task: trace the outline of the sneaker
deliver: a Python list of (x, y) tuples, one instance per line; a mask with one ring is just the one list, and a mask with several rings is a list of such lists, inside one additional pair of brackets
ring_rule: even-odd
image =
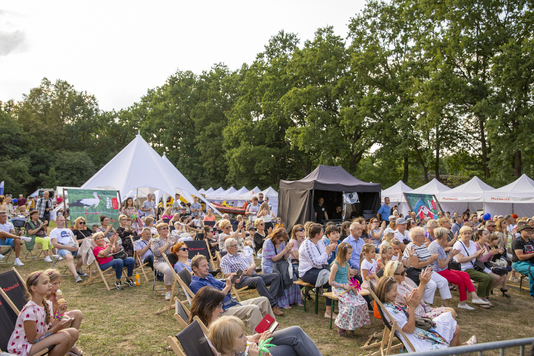
[(6, 257), (4, 255), (0, 254), (0, 261), (4, 259)]
[(465, 343), (468, 345), (472, 345), (477, 344), (477, 339), (475, 335), (474, 335)]
[(49, 263), (53, 262), (51, 258), (49, 257), (51, 256), (46, 256), (44, 260), (44, 261)]
[(115, 286), (117, 290), (123, 290), (124, 288), (121, 283), (120, 281), (116, 282), (115, 281)]
[(76, 275), (75, 278), (75, 282), (77, 283), (82, 282), (82, 278), (78, 275)]
[(26, 242), (30, 242), (33, 240), (29, 237), (21, 236), (20, 239)]
[(14, 263), (16, 267), (17, 266), (22, 266), (24, 265), (20, 260), (19, 258), (16, 258)]
[(87, 273), (82, 272), (80, 269), (79, 271), (77, 271), (78, 276), (85, 277), (87, 276)]
[(60, 256), (58, 255), (53, 255), (53, 257), (57, 260), (55, 261), (60, 261), (64, 259)]
[(135, 287), (135, 282), (130, 278), (128, 279), (126, 279), (125, 284), (129, 286), (130, 287)]
[(171, 295), (172, 293), (173, 292), (170, 291), (166, 292), (165, 296), (165, 300), (168, 301), (172, 300), (171, 299)]
[(490, 303), (486, 301), (481, 299), (472, 299), (472, 303), (475, 304), (483, 305), (487, 305)]
[(460, 304), (459, 303), (458, 308), (463, 309), (470, 310), (474, 310), (476, 309), (472, 307), (467, 304)]

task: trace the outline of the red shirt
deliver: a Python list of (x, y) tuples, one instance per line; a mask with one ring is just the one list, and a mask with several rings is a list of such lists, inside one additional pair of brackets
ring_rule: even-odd
[(111, 256), (106, 257), (102, 258), (98, 257), (98, 253), (101, 251), (106, 249), (108, 245), (107, 245), (103, 247), (96, 246), (93, 250), (93, 254), (94, 254), (96, 259), (100, 265), (103, 264), (107, 263), (113, 260), (113, 257)]

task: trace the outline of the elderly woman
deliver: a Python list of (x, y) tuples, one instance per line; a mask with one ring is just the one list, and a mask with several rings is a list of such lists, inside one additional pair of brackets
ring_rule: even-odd
[(166, 262), (162, 254), (171, 254), (170, 248), (177, 241), (169, 233), (169, 226), (165, 223), (161, 223), (156, 226), (157, 234), (160, 234), (152, 240), (151, 249), (154, 256), (154, 268), (164, 274), (164, 281), (166, 288), (165, 300), (170, 300), (172, 296), (172, 285), (174, 276), (171, 268)]
[(268, 236), (263, 245), (262, 264), (262, 269), (264, 274), (268, 274), (278, 272), (281, 276), (283, 287), (284, 295), (277, 298), (277, 304), (280, 308), (291, 309), (290, 304), (302, 305), (302, 300), (299, 285), (293, 284), (293, 280), (296, 280), (296, 272), (291, 276), (289, 275), (290, 261), (290, 252), (293, 247), (293, 242), (286, 243), (288, 236), (285, 228), (277, 228)]
[(254, 221), (254, 226), (255, 226), (257, 230), (254, 235), (253, 238), (256, 253), (263, 248), (264, 241), (266, 236), (265, 229), (265, 224), (263, 218), (259, 218)]
[(135, 261), (132, 257), (127, 257), (124, 261), (120, 258), (113, 258), (113, 254), (119, 252), (120, 248), (117, 242), (118, 238), (116, 234), (111, 236), (109, 243), (106, 243), (105, 236), (101, 231), (94, 234), (93, 239), (96, 245), (93, 250), (93, 253), (102, 270), (105, 270), (111, 267), (115, 268), (116, 278), (115, 286), (117, 290), (123, 290), (124, 288), (121, 283), (121, 279), (123, 267), (127, 265), (127, 278), (125, 282), (129, 287), (134, 287), (135, 283), (132, 278)]
[[(417, 275), (425, 268), (432, 265), (434, 261), (439, 257), (436, 253), (432, 254), (424, 243), (425, 239), (424, 229), (420, 227), (415, 227), (410, 230), (410, 234), (409, 236), (412, 242), (408, 244), (403, 255), (407, 258), (409, 256), (408, 251), (413, 245), (414, 253), (411, 262), (412, 269), (408, 270), (408, 277), (418, 283), (414, 279), (413, 274)], [(443, 306), (448, 307), (448, 300), (452, 298), (449, 287), (448, 281), (443, 277), (436, 273), (431, 273), (431, 280), (427, 285), (423, 299), (429, 304), (433, 304), (434, 297), (436, 289), (440, 289), (439, 290), (443, 304)]]
[(122, 242), (122, 246), (124, 250), (128, 256), (133, 257), (134, 250), (133, 249), (133, 243), (130, 237), (134, 240), (138, 240), (140, 238), (132, 227), (132, 222), (128, 220), (127, 215), (122, 214), (118, 217), (120, 226), (116, 230)]
[(233, 232), (231, 223), (228, 219), (224, 219), (219, 222), (219, 228), (223, 231), (219, 235), (219, 249), (221, 252), (226, 251), (225, 243), (225, 239), (232, 238), (236, 239), (236, 241), (243, 240), (244, 232), (244, 227), (242, 226), (237, 230)]
[(466, 272), (456, 270), (452, 270), (448, 268), (449, 262), (461, 251), (453, 248), (447, 256), (445, 250), (447, 243), (447, 238), (448, 230), (444, 228), (437, 228), (434, 230), (435, 240), (429, 246), (429, 251), (433, 254), (439, 255), (432, 265), (433, 270), (443, 277), (447, 279), (448, 282), (458, 286), (459, 294), (459, 303), (458, 307), (462, 309), (473, 310), (475, 309), (466, 304), (467, 298), (467, 293), (470, 293), (472, 297), (472, 303), (480, 306), (484, 308), (488, 308), (488, 303), (477, 296), (475, 288), (469, 276)]
[(171, 247), (170, 252), (178, 259), (174, 266), (174, 270), (178, 273), (185, 268), (191, 272), (192, 272), (191, 265), (191, 261), (188, 257), (189, 254), (187, 245), (183, 242), (178, 242)]
[(49, 254), (49, 251), (51, 247), (51, 243), (49, 238), (47, 235), (47, 229), (48, 223), (47, 221), (43, 222), (39, 220), (39, 211), (33, 210), (30, 214), (30, 219), (26, 223), (25, 229), (27, 236), (31, 238), (33, 242), (26, 242), (27, 247), (29, 245), (33, 246), (36, 242), (37, 243), (42, 245), (42, 249), (45, 256), (44, 262), (53, 262)]
[(472, 336), (470, 340), (461, 345), (460, 338), (461, 331), (451, 313), (447, 312), (441, 314), (433, 319), (434, 328), (430, 331), (426, 331), (417, 327), (415, 322), (416, 310), (419, 306), (419, 291), (415, 288), (406, 299), (406, 304), (403, 305), (396, 302), (397, 295), (399, 294), (397, 281), (393, 278), (389, 277), (384, 277), (379, 280), (376, 292), (377, 297), (383, 304), (386, 310), (393, 320), (389, 320), (390, 322), (395, 321), (407, 337), (406, 338), (401, 334), (396, 334), (407, 346), (407, 339), (412, 344), (415, 350), (407, 350), (410, 352), (428, 351), (438, 349), (463, 345), (469, 345), (477, 343), (476, 337)]
[[(482, 253), (477, 259), (485, 264), (491, 261), (495, 255), (504, 253), (504, 248), (492, 249), (488, 244), (490, 233), (486, 230), (477, 230), (474, 238), (476, 250), (482, 250)], [(484, 271), (492, 276), (493, 282), (492, 289), (498, 285), (506, 281), (506, 275), (499, 275), (494, 273), (487, 267), (485, 267)]]
[(475, 243), (471, 241), (472, 231), (470, 227), (463, 226), (460, 230), (460, 240), (454, 244), (453, 249), (461, 251), (453, 258), (461, 264), (461, 270), (468, 273), (470, 278), (478, 283), (476, 294), (485, 301), (488, 302), (488, 305), (493, 306), (488, 299), (490, 293), (493, 285), (493, 277), (489, 274), (483, 271), (479, 271), (475, 269), (475, 262), (480, 255), (485, 251), (481, 249), (477, 251)]
[[(299, 326), (292, 326), (282, 330), (278, 330), (272, 333), (267, 331), (262, 334), (255, 334), (251, 336), (246, 336), (247, 341), (253, 343), (259, 343), (261, 339), (274, 338), (269, 342), (277, 346), (269, 349), (270, 353), (274, 356), (281, 355), (313, 356), (321, 354), (313, 342)], [(192, 302), (190, 318), (189, 322), (192, 322), (196, 315), (210, 329), (217, 322), (222, 311), (222, 304), (226, 294), (209, 286), (200, 289), (195, 295)], [(236, 323), (242, 322), (235, 316), (222, 316), (222, 320), (232, 319)], [(222, 343), (222, 340), (217, 340), (214, 344)], [(214, 352), (219, 356), (219, 352), (215, 348)], [(216, 338), (222, 336), (218, 332)], [(210, 338), (215, 333), (210, 332)], [(213, 343), (210, 347), (214, 348)], [(233, 350), (233, 347), (228, 348)]]
[(451, 312), (451, 313), (455, 319), (456, 315), (454, 309), (447, 307), (439, 307), (433, 308), (431, 307), (423, 301), (423, 297), (427, 283), (429, 283), (431, 279), (432, 269), (427, 267), (421, 274), (419, 287), (410, 279), (406, 277), (405, 266), (399, 261), (389, 261), (385, 267), (383, 277), (393, 277), (398, 284), (395, 302), (407, 306), (407, 297), (411, 294), (413, 290), (418, 290), (418, 302), (415, 311), (415, 315), (421, 317), (429, 317), (433, 318), (447, 312)]
[(435, 234), (435, 230), (438, 226), (438, 221), (434, 219), (430, 219), (426, 224), (427, 230), (425, 233), (425, 244), (427, 247), (436, 239)]

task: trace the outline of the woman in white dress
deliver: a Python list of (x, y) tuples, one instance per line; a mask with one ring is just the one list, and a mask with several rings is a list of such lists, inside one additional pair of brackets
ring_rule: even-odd
[(402, 340), (406, 347), (409, 347), (407, 341), (410, 341), (415, 350), (408, 350), (412, 352), (426, 351), (462, 345), (469, 345), (477, 343), (476, 336), (473, 336), (465, 343), (460, 343), (460, 336), (461, 332), (460, 328), (450, 312), (446, 312), (432, 319), (433, 321), (433, 327), (427, 331), (415, 326), (415, 311), (419, 304), (419, 293), (418, 289), (414, 289), (407, 298), (407, 306), (396, 303), (397, 291), (397, 281), (391, 277), (382, 277), (378, 284), (376, 292), (378, 298), (383, 304), (385, 308), (392, 320), (386, 314), (386, 318), (390, 321), (395, 321), (405, 334), (406, 338), (401, 334), (397, 335)]

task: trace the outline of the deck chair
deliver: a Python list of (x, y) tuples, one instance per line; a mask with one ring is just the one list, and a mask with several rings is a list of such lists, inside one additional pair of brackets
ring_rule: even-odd
[(170, 346), (176, 355), (181, 356), (196, 356), (200, 355), (207, 356), (212, 356), (214, 355), (206, 339), (206, 337), (198, 321), (195, 319), (192, 323), (174, 337), (172, 336), (167, 337), (167, 341)]
[[(111, 290), (108, 284), (107, 280), (111, 277), (115, 277), (114, 268), (110, 267), (104, 271), (102, 271), (99, 264), (97, 260), (95, 258), (92, 265), (96, 271), (96, 273), (93, 273), (93, 267), (92, 269), (90, 265), (89, 267), (89, 278), (81, 285), (87, 285), (101, 282), (102, 281), (109, 292)], [(105, 274), (111, 271), (114, 273), (106, 275)]]
[[(28, 219), (25, 224), (24, 226), (25, 236), (31, 238), (31, 242), (28, 242), (24, 241), (27, 251), (27, 252), (24, 258), (27, 259), (36, 260), (40, 259), (41, 255), (43, 254), (43, 250), (41, 248), (41, 250), (37, 256), (33, 256), (33, 251), (35, 247), (37, 244), (35, 241), (36, 235), (29, 235), (28, 231), (31, 229), (31, 230), (35, 229), (30, 219)], [(49, 250), (50, 255), (53, 255), (52, 250), (53, 249)]]
[(25, 305), (27, 300), (26, 297), (27, 292), (26, 285), (24, 281), (16, 269), (14, 267), (10, 270), (0, 274), (0, 287), (14, 304), (18, 310), (22, 310)]
[(182, 301), (175, 297), (174, 299), (175, 301), (175, 312), (174, 317), (184, 329), (185, 328), (190, 324), (188, 323), (190, 316), (190, 312), (187, 308)]
[(191, 259), (199, 254), (205, 256), (208, 261), (210, 269), (210, 274), (215, 276), (221, 271), (216, 269), (207, 240), (197, 240), (195, 241), (185, 241), (186, 246), (188, 247), (189, 259)]
[[(171, 296), (174, 296), (177, 287), (176, 284), (180, 282), (180, 281), (180, 277), (178, 275), (175, 271), (172, 264), (170, 263), (169, 258), (166, 254), (162, 254), (162, 256), (167, 264), (171, 269), (173, 272), (174, 277), (173, 282), (171, 294)], [(171, 310), (173, 307), (173, 301), (171, 297), (171, 299), (167, 307), (164, 308), (156, 311), (154, 314), (159, 314), (166, 311)], [(187, 291), (184, 289), (184, 294), (185, 292), (187, 298)], [(180, 283), (180, 285), (183, 289), (185, 287)], [(188, 297), (188, 302), (191, 303), (191, 302)], [(155, 284), (154, 283), (154, 288), (156, 288)], [(186, 271), (189, 273), (187, 270)]]
[[(374, 285), (370, 282), (368, 290), (371, 295), (376, 302), (382, 319), (385, 325), (382, 335), (382, 340), (371, 344), (371, 342), (376, 333), (372, 335), (361, 349), (366, 349), (378, 346), (379, 350), (369, 355), (369, 356), (388, 355), (392, 354), (394, 350), (404, 347), (409, 352), (414, 352), (415, 349), (413, 345), (406, 336), (406, 335), (403, 331), (393, 319), (376, 295)], [(400, 343), (394, 345), (394, 341), (395, 337)], [(406, 343), (397, 335), (397, 333), (402, 336)]]
[[(0, 320), (3, 320), (0, 324), (0, 353), (3, 351), (7, 352), (8, 343), (12, 333), (15, 327), (19, 312), (19, 310), (5, 292), (0, 287)], [(45, 355), (53, 348), (49, 348), (39, 352), (35, 354), (36, 356)]]
[[(144, 267), (148, 265), (148, 262), (144, 264), (142, 262), (139, 256), (134, 252), (134, 257), (138, 266), (139, 267), (134, 268), (133, 273), (135, 274), (137, 271), (141, 270), (145, 278), (146, 282), (148, 282), (149, 281), (146, 273), (144, 269)], [(131, 235), (129, 237), (131, 241), (132, 245), (132, 249), (134, 245), (134, 241)]]
[[(0, 261), (0, 264), (13, 264), (14, 262), (14, 258), (13, 249), (11, 246), (7, 245), (0, 245), (0, 254), (4, 255), (5, 258)], [(11, 259), (11, 263), (10, 261)]]

